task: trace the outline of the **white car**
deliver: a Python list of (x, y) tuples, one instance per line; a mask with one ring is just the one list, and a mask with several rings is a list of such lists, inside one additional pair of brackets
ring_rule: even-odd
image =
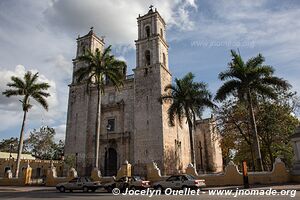
[(196, 179), (194, 176), (186, 174), (182, 174), (184, 175), (175, 175), (171, 176), (165, 180), (156, 182), (153, 184), (153, 188), (158, 190), (162, 190), (162, 191), (168, 188), (175, 189), (184, 189), (188, 188), (195, 189), (201, 188), (206, 186), (205, 184), (205, 180), (201, 179)]
[(64, 192), (67, 190), (69, 190), (71, 192), (74, 190), (82, 190), (83, 192), (87, 192), (91, 190), (93, 192), (95, 192), (97, 189), (101, 187), (101, 185), (99, 182), (95, 182), (91, 181), (88, 177), (79, 177), (73, 179), (68, 182), (60, 183), (56, 185), (57, 190), (61, 191), (59, 192)]
[(119, 179), (109, 183), (103, 185), (103, 186), (107, 191), (111, 193), (114, 188), (117, 188), (121, 190), (121, 191), (125, 191), (126, 188), (128, 188), (131, 190), (136, 190), (134, 189), (142, 190), (146, 189), (150, 187), (150, 181), (147, 181), (143, 180), (140, 176), (136, 176), (128, 177), (126, 176)]

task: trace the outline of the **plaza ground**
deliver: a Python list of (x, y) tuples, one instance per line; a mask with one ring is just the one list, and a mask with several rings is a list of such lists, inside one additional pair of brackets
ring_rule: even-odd
[(55, 188), (51, 187), (8, 187), (0, 186), (0, 199), (14, 199), (18, 200), (25, 199), (23, 200), (36, 199), (57, 199), (66, 200), (70, 199), (78, 200), (83, 199), (96, 200), (101, 200), (126, 199), (130, 200), (141, 199), (145, 199), (173, 200), (177, 200), (185, 199), (189, 200), (194, 199), (247, 199), (282, 199), (300, 199), (300, 184), (289, 184), (287, 185), (259, 186), (252, 186), (251, 190), (252, 189), (261, 189), (266, 190), (270, 188), (277, 190), (279, 192), (282, 190), (297, 190), (296, 196), (294, 197), (277, 195), (273, 196), (239, 196), (235, 197), (231, 196), (214, 196), (207, 194), (210, 189), (219, 189), (231, 190), (235, 191), (236, 189), (242, 187), (236, 187), (232, 186), (228, 187), (206, 188), (202, 192), (206, 192), (197, 196), (173, 196), (163, 195), (150, 197), (146, 196), (136, 196), (122, 195), (116, 196), (112, 194), (99, 191), (92, 193), (75, 192), (71, 193), (70, 192), (62, 193), (58, 192)]

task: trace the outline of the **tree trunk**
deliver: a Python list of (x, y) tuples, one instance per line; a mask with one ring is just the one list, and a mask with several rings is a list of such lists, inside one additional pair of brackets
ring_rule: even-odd
[(18, 151), (17, 160), (16, 173), (15, 177), (18, 178), (19, 174), (20, 163), (21, 161), (21, 156), (23, 148), (23, 142), (24, 132), (25, 124), (27, 113), (27, 111), (24, 111), (22, 126), (21, 128), (19, 140)]
[(255, 171), (256, 170), (255, 166), (256, 164), (254, 156), (253, 147), (253, 142), (251, 142), (251, 130), (248, 122), (247, 124), (247, 129), (249, 137), (249, 146), (251, 154), (252, 167), (252, 171)]
[(189, 133), (190, 142), (191, 154), (191, 162), (195, 168), (196, 169), (195, 161), (195, 157), (194, 144), (193, 129), (193, 125), (191, 121), (189, 120), (188, 119)]
[(274, 158), (271, 150), (271, 146), (269, 145), (267, 145), (268, 151), (270, 158), (271, 163), (270, 164), (270, 168), (272, 171), (272, 167), (274, 162)]
[(248, 101), (249, 105), (249, 115), (252, 127), (253, 135), (253, 147), (255, 152), (256, 162), (256, 170), (261, 171), (263, 171), (263, 167), (261, 154), (260, 147), (257, 130), (256, 122), (254, 113), (252, 100), (251, 95), (250, 89), (247, 94)]
[(95, 168), (99, 169), (99, 156), (100, 138), (101, 120), (101, 93), (100, 88), (97, 88), (97, 111), (96, 120), (95, 137)]

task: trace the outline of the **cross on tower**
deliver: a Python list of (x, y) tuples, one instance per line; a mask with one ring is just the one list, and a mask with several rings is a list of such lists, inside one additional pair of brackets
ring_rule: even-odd
[(149, 7), (149, 11), (150, 9), (152, 11), (154, 6), (152, 5), (150, 5)]

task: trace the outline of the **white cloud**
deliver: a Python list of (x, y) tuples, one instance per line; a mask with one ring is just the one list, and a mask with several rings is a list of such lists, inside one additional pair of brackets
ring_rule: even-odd
[[(12, 127), (18, 124), (21, 124), (21, 117), (23, 113), (20, 101), (22, 98), (21, 96), (16, 96), (8, 98), (3, 95), (2, 96), (2, 92), (9, 88), (5, 85), (9, 82), (11, 82), (11, 76), (16, 76), (22, 78), (26, 72), (28, 70), (32, 71), (34, 73), (38, 72), (36, 69), (25, 69), (25, 67), (21, 65), (16, 66), (14, 71), (10, 70), (0, 70), (0, 77), (2, 77), (0, 81), (0, 89), (1, 93), (0, 100), (0, 109), (3, 126), (1, 127), (0, 131), (3, 131)], [(54, 80), (50, 80), (44, 74), (39, 74), (38, 82), (47, 82), (50, 86), (48, 91), (51, 95), (46, 99), (49, 105), (49, 112), (45, 111), (39, 104), (32, 99), (31, 99), (30, 103), (34, 106), (30, 110), (28, 114), (28, 120), (33, 127), (35, 125), (38, 126), (43, 124), (41, 123), (52, 124), (55, 122), (55, 118), (63, 113), (60, 109), (58, 105), (59, 105), (58, 101), (57, 94), (56, 84)]]
[(60, 125), (52, 127), (55, 129), (55, 134), (56, 132), (55, 136), (55, 140), (57, 141), (61, 140), (63, 141), (65, 140), (66, 124), (62, 124)]
[(137, 32), (136, 19), (139, 14), (145, 14), (147, 11), (150, 4), (156, 5), (160, 13), (168, 23), (169, 26), (175, 26), (183, 30), (188, 29), (188, 30), (192, 29), (193, 24), (190, 18), (190, 10), (198, 8), (197, 7), (194, 0), (177, 0), (173, 1), (171, 0), (163, 1), (153, 0), (149, 1), (131, 0), (124, 1), (124, 0), (101, 1), (93, 0), (87, 0), (83, 2), (80, 0), (65, 0), (63, 1), (53, 1), (52, 5), (46, 9), (44, 13), (46, 18), (50, 24), (58, 28), (57, 31), (68, 31), (72, 33), (79, 33), (86, 34), (90, 26), (94, 26), (97, 33), (106, 36), (106, 41), (111, 44), (126, 45), (130, 44), (133, 48), (134, 41), (137, 37)]

